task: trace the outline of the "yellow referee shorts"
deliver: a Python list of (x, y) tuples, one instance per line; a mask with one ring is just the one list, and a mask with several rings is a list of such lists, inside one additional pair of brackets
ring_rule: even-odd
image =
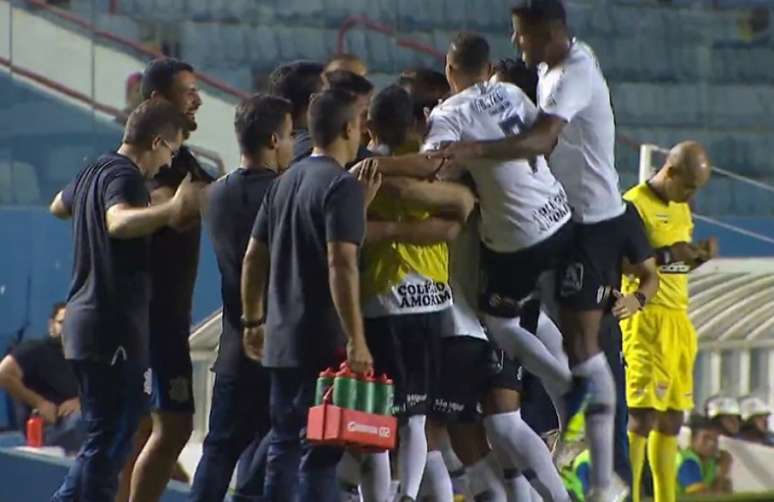
[(648, 304), (644, 310), (631, 318), (621, 322), (624, 354), (626, 365), (626, 383), (627, 405), (632, 408), (650, 408), (659, 411), (673, 410), (686, 411), (693, 409), (693, 372), (697, 349), (697, 338), (695, 330), (686, 312)]

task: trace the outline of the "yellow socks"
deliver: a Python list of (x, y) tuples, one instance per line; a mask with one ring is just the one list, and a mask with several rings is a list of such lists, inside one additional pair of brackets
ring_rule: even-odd
[(630, 431), (628, 432), (629, 446), (629, 454), (633, 478), (632, 487), (632, 502), (640, 502), (642, 488), (642, 481), (641, 481), (646, 452), (646, 447), (648, 443), (647, 438)]
[(678, 444), (677, 437), (665, 435), (657, 431), (653, 430), (650, 434), (648, 441), (648, 456), (653, 475), (655, 502), (675, 502), (676, 498), (676, 460), (678, 448)]

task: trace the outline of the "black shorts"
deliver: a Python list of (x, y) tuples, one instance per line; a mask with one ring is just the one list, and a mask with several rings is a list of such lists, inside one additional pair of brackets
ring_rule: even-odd
[(612, 290), (620, 288), (622, 264), (625, 257), (632, 264), (641, 263), (653, 255), (653, 251), (647, 239), (642, 221), (635, 207), (628, 203), (623, 214), (614, 218), (591, 224), (575, 223), (572, 244), (568, 249), (557, 277), (557, 294), (560, 305), (574, 310), (609, 310), (613, 303)]
[(521, 391), (520, 367), (489, 341), (466, 336), (449, 336), (442, 340), (443, 356), (443, 368), (440, 386), (433, 404), (432, 415), (445, 422), (475, 422), (480, 418), (479, 402), (487, 391), (497, 388)]
[(481, 256), (482, 282), (482, 296), (480, 300), (480, 309), (490, 315), (504, 317), (516, 317), (520, 315), (521, 303), (537, 289), (539, 276), (545, 272), (558, 269), (561, 265), (563, 257), (568, 253), (567, 247), (572, 244), (574, 223), (567, 222), (551, 236), (539, 243), (512, 253), (500, 253), (493, 251), (482, 245)]
[(452, 322), (450, 308), (440, 312), (389, 316), (377, 318), (365, 319), (366, 340), (374, 360), (374, 369), (377, 374), (387, 373), (394, 381), (395, 389), (394, 403), (396, 416), (401, 417), (427, 414), (434, 397), (433, 393), (437, 388), (441, 373), (441, 338), (452, 331)]

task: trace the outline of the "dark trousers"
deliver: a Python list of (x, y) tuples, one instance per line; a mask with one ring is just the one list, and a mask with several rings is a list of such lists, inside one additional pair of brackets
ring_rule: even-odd
[(237, 489), (232, 500), (243, 502), (261, 500), (263, 485), (263, 473), (261, 463), (253, 461), (261, 441), (269, 430), (269, 395), (270, 383), (268, 371), (259, 366), (232, 376), (219, 374), (215, 378), (208, 433), (203, 444), (203, 453), (195, 474), (189, 500), (205, 502), (222, 501), (226, 494), (235, 466), (239, 464)]
[(147, 398), (143, 391), (143, 368), (130, 362), (120, 361), (113, 365), (88, 361), (73, 361), (73, 367), (78, 380), (82, 414), (87, 433), (85, 441), (59, 490), (52, 497), (52, 501), (113, 502), (117, 490), (119, 474), (131, 451), (133, 437), (141, 416), (147, 411)]
[(306, 501), (325, 502), (338, 502), (339, 498), (336, 479), (336, 466), (343, 452), (341, 448), (325, 446), (314, 446), (306, 440), (306, 427), (308, 410), (313, 404), (316, 380), (316, 373), (293, 368), (271, 369), (271, 389), (270, 408), (272, 429), (271, 438), (269, 443), (264, 498), (269, 502), (302, 502)]

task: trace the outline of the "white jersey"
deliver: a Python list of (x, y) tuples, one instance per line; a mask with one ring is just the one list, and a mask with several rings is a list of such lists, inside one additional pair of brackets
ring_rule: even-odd
[(478, 301), (477, 297), (479, 289), (479, 266), (480, 242), (478, 236), (478, 215), (472, 214), (455, 241), (449, 245), (449, 263), (450, 283), (454, 297), (454, 302), (451, 308), (453, 321), (454, 331), (445, 336), (467, 336), (487, 340), (485, 331), (478, 317), (476, 306)]
[[(570, 217), (570, 210), (564, 189), (550, 171), (543, 156), (532, 159), (504, 161), (476, 160), (468, 167), (477, 189), (481, 214), (480, 236), (483, 243), (494, 252), (509, 253), (537, 244), (554, 234)], [(530, 127), (537, 117), (537, 108), (519, 88), (509, 83), (486, 82), (475, 85), (451, 97), (434, 109), (429, 118), (429, 129), (422, 151), (437, 149), (442, 142), (465, 140), (494, 140), (518, 133)]]
[(545, 63), (538, 68), (539, 80), (537, 94), (540, 111), (560, 118), (567, 122), (560, 135), (556, 146), (549, 158), (551, 169), (566, 189), (575, 220), (582, 223), (595, 223), (621, 215), (625, 209), (619, 187), (619, 179), (614, 160), (615, 126), (608, 86), (593, 52), (586, 44), (574, 40), (567, 58), (561, 64), (549, 69)]

